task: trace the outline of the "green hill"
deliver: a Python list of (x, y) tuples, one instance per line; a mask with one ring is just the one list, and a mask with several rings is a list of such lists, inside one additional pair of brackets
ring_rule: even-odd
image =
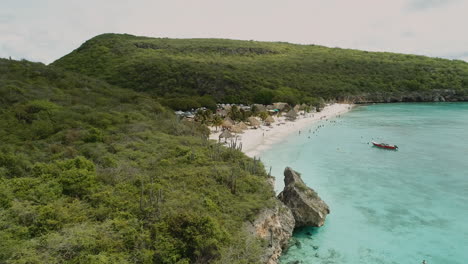
[(247, 157), (237, 150), (226, 148), (208, 141), (206, 128), (193, 122), (181, 121), (161, 103), (176, 108), (189, 108), (202, 105), (213, 106), (215, 102), (266, 103), (281, 101), (292, 103), (311, 102), (318, 98), (360, 101), (397, 101), (432, 100), (439, 95), (448, 100), (466, 100), (468, 93), (468, 64), (464, 62), (388, 53), (376, 53), (292, 44), (212, 39), (159, 39), (112, 34), (105, 34), (89, 40), (76, 50), (48, 66), (38, 63), (0, 59), (0, 202), (0, 263), (256, 263), (265, 244), (240, 231), (245, 222), (253, 219), (262, 208), (272, 206), (274, 194), (262, 164)]
[(79, 48), (52, 64), (58, 66), (104, 80), (112, 84), (138, 91), (143, 91), (165, 98), (164, 103), (181, 108), (188, 104), (212, 104), (211, 98), (218, 102), (251, 103), (269, 103), (273, 101), (285, 101), (290, 103), (309, 102), (314, 96), (329, 99), (360, 101), (425, 101), (434, 99), (426, 94), (447, 93), (452, 96), (448, 100), (466, 100), (468, 93), (468, 63), (420, 56), (330, 48), (319, 46), (309, 45), (216, 39), (172, 39), (139, 37), (130, 35), (104, 34), (87, 41)]
[(206, 140), (207, 129), (193, 123), (180, 121), (174, 115), (145, 94), (119, 88), (99, 80), (38, 63), (0, 59), (0, 174), (0, 263), (205, 263), (209, 262), (240, 263), (256, 263), (262, 241), (256, 241), (239, 231), (244, 222), (252, 219), (260, 209), (271, 205), (273, 193), (262, 165), (248, 158), (238, 151), (220, 147)]

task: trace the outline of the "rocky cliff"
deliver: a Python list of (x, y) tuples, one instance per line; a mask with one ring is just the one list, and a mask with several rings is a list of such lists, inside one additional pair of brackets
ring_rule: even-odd
[(248, 225), (248, 231), (255, 236), (267, 241), (263, 256), (261, 255), (262, 263), (271, 264), (276, 264), (284, 248), (286, 247), (295, 227), (295, 220), (290, 209), (286, 207), (283, 203), (275, 199), (275, 207), (264, 209), (257, 217), (254, 222)]
[(287, 167), (284, 172), (285, 180), (285, 187), (275, 200), (273, 208), (267, 208), (261, 211), (253, 222), (247, 224), (247, 230), (253, 235), (266, 241), (264, 253), (261, 257), (262, 263), (271, 264), (276, 264), (283, 250), (287, 248), (290, 239), (295, 228), (305, 226), (323, 226), (326, 216), (330, 211), (327, 205), (320, 198), (314, 190), (306, 186), (302, 180), (299, 173)]
[(285, 179), (284, 178), (285, 185), (284, 190), (278, 195), (278, 199), (284, 203), (292, 212), (296, 221), (295, 227), (312, 226), (319, 227), (323, 225), (326, 217), (330, 212), (328, 205), (322, 200), (314, 190), (306, 186), (301, 178), (299, 173), (288, 167), (284, 171)]
[(423, 91), (405, 92), (406, 93), (398, 92), (382, 92), (368, 93), (359, 95), (347, 96), (337, 98), (338, 101), (343, 101), (355, 103), (359, 104), (362, 103), (384, 103), (407, 102), (446, 102), (468, 101), (468, 96), (462, 92), (457, 91), (449, 89), (436, 89), (434, 90)]

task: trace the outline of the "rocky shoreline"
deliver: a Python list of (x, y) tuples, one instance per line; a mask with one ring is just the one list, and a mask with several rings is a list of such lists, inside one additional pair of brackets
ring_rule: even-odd
[(435, 90), (412, 92), (404, 92), (406, 93), (398, 92), (383, 92), (369, 93), (357, 95), (353, 95), (336, 98), (338, 101), (351, 102), (355, 104), (380, 103), (387, 103), (410, 102), (464, 102), (468, 101), (468, 95), (456, 91), (451, 89), (435, 89)]
[(284, 189), (275, 200), (275, 205), (271, 208), (267, 208), (261, 211), (253, 222), (247, 224), (247, 229), (249, 233), (268, 242), (261, 257), (262, 263), (271, 264), (276, 264), (283, 251), (287, 248), (295, 228), (307, 226), (312, 226), (319, 227), (323, 225), (326, 217), (330, 212), (328, 205), (322, 200), (314, 190), (306, 186), (301, 178), (300, 174), (289, 167), (284, 170), (284, 179), (285, 185)]

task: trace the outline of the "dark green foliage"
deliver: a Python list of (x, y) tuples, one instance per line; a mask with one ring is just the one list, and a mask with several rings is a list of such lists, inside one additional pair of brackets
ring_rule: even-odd
[(272, 104), (275, 97), (275, 91), (270, 89), (263, 88), (261, 89), (255, 93), (253, 100), (257, 103), (266, 105), (271, 104)]
[(96, 176), (94, 163), (83, 157), (78, 157), (73, 159), (69, 159), (64, 161), (58, 161), (52, 164), (46, 164), (38, 163), (34, 166), (32, 175), (36, 177), (42, 178), (46, 181), (57, 181), (60, 185), (65, 195), (82, 197), (90, 192), (91, 187), (95, 185), (95, 180)]
[[(0, 263), (207, 263), (241, 255), (247, 249), (233, 245), (241, 240), (239, 232), (244, 222), (252, 219), (261, 208), (269, 205), (274, 194), (266, 181), (266, 174), (260, 164), (255, 163), (240, 152), (219, 146), (207, 140), (207, 128), (196, 123), (181, 121), (148, 95), (114, 87), (102, 81), (67, 72), (59, 68), (25, 61), (12, 61), (0, 59), (0, 180)], [(255, 263), (258, 259), (252, 254), (238, 259), (238, 263)], [(253, 248), (259, 248), (261, 244), (254, 240), (251, 244)], [(236, 192), (232, 192), (233, 174), (235, 178)], [(210, 97), (198, 97), (210, 101)]]
[(237, 120), (235, 121), (241, 120), (243, 119), (243, 115), (240, 109), (235, 105), (233, 105), (231, 109), (228, 114), (228, 116), (233, 120)]
[(178, 261), (190, 263), (194, 262), (201, 263), (207, 263), (215, 259), (219, 256), (219, 247), (227, 237), (226, 231), (221, 229), (217, 221), (208, 216), (200, 216), (186, 213), (182, 213), (168, 219), (160, 224), (156, 226), (155, 242), (156, 248), (167, 249), (169, 250), (162, 250), (156, 253), (156, 262), (165, 263), (170, 263)]
[[(210, 94), (217, 102), (232, 103), (270, 103), (274, 101), (285, 101), (292, 104), (303, 103), (307, 97), (334, 99), (356, 98), (364, 96), (368, 98), (378, 95), (389, 95), (402, 96), (410, 92), (421, 93), (450, 89), (463, 96), (468, 90), (468, 63), (420, 56), (350, 50), (310, 45), (217, 39), (160, 39), (114, 34), (104, 34), (89, 40), (76, 50), (52, 64), (102, 79), (110, 83), (170, 99), (166, 104), (177, 109), (187, 109), (206, 104), (196, 98)], [(12, 100), (20, 95), (20, 91), (12, 90)]]
[(176, 109), (185, 111), (199, 108), (203, 106), (208, 108), (212, 110), (216, 110), (216, 102), (211, 96), (205, 95), (206, 96), (178, 97), (167, 98), (161, 102), (165, 105), (173, 109)]

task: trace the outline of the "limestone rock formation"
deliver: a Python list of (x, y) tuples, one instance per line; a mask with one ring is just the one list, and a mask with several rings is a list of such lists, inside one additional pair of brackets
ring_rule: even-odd
[(468, 96), (455, 90), (447, 89), (434, 89), (429, 91), (407, 92), (382, 92), (368, 93), (343, 97), (338, 97), (337, 100), (340, 101), (352, 102), (357, 104), (364, 103), (381, 103), (404, 102), (437, 102), (446, 101), (450, 102), (463, 101), (468, 101)]
[(285, 185), (284, 190), (278, 195), (278, 199), (283, 202), (286, 206), (290, 208), (295, 219), (296, 223), (295, 227), (312, 226), (319, 227), (323, 225), (326, 217), (330, 212), (328, 205), (322, 200), (314, 190), (306, 186), (301, 178), (299, 173), (287, 167), (284, 172), (285, 180), (284, 178)]
[(276, 264), (283, 250), (288, 244), (288, 242), (292, 235), (295, 225), (295, 220), (290, 209), (281, 202), (275, 199), (275, 206), (272, 208), (267, 208), (260, 212), (254, 222), (249, 224), (247, 228), (249, 232), (260, 238), (264, 239), (268, 243), (261, 258), (262, 258), (262, 263), (271, 264)]

